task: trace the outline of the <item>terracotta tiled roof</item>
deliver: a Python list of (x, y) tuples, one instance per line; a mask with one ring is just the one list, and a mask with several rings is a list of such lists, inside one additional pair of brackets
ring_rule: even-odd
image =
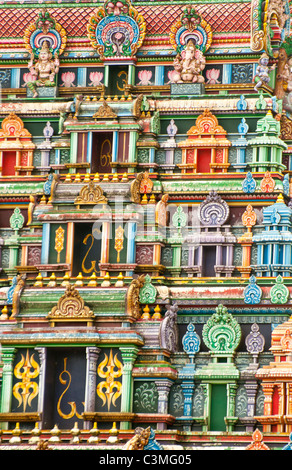
[[(235, 32), (242, 31), (250, 31), (250, 3), (227, 3), (225, 4), (219, 4), (197, 5), (196, 9), (210, 25), (213, 32), (226, 32), (231, 31)], [(178, 5), (171, 6), (159, 5), (158, 6), (153, 5), (149, 6), (136, 7), (142, 14), (147, 24), (147, 34), (161, 34), (168, 33), (171, 25), (177, 21), (180, 17), (182, 7)]]
[[(212, 27), (213, 32), (246, 31), (250, 30), (250, 3), (227, 3), (225, 4), (218, 4), (198, 5), (197, 10)], [(181, 16), (181, 6), (177, 5), (162, 5), (140, 6), (136, 5), (136, 7), (142, 14), (147, 24), (147, 34), (164, 34), (169, 32), (170, 26)], [(87, 35), (86, 28), (89, 19), (95, 11), (95, 7), (61, 7), (48, 9), (51, 15), (66, 29), (68, 36), (72, 36), (83, 37)], [(0, 8), (0, 38), (11, 37), (11, 38), (22, 37), (27, 26), (36, 20), (38, 13), (37, 9), (24, 8), (23, 7), (8, 9)]]

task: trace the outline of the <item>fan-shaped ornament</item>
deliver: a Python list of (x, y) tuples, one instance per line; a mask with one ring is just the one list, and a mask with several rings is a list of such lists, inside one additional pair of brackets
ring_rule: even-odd
[(196, 12), (195, 7), (189, 6), (184, 9), (179, 20), (171, 27), (170, 34), (170, 42), (175, 50), (180, 54), (190, 39), (196, 44), (196, 47), (204, 53), (210, 48), (212, 41), (212, 33), (211, 26)]
[(43, 46), (43, 43), (46, 41), (53, 56), (56, 54), (59, 56), (64, 52), (67, 41), (67, 35), (65, 29), (57, 22), (52, 18), (47, 10), (43, 9), (39, 14), (38, 19), (27, 27), (24, 34), (24, 42), (27, 50), (37, 58)]
[(87, 26), (87, 31), (92, 47), (96, 49), (103, 61), (120, 61), (134, 59), (137, 51), (142, 45), (146, 32), (146, 23), (143, 17), (131, 4), (129, 0), (107, 0), (103, 7), (98, 8), (95, 14), (91, 17)]
[(227, 308), (220, 304), (216, 309), (216, 311), (204, 326), (202, 333), (203, 340), (206, 345), (213, 353), (220, 354), (232, 354), (238, 346), (241, 338), (241, 330), (239, 324), (227, 310)]

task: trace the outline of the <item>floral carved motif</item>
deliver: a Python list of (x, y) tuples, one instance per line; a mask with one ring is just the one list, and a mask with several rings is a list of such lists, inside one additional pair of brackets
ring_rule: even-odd
[(11, 137), (18, 138), (22, 137), (25, 138), (31, 138), (31, 135), (28, 130), (27, 131), (24, 127), (23, 121), (13, 112), (8, 115), (10, 116), (3, 119), (1, 126), (0, 134), (0, 138), (7, 138)]
[(216, 191), (210, 191), (209, 195), (206, 197), (205, 201), (202, 202), (200, 206), (199, 215), (200, 222), (204, 225), (223, 225), (227, 221), (229, 214), (229, 207), (227, 203), (218, 195)]
[(284, 285), (282, 276), (278, 275), (276, 279), (275, 285), (271, 288), (270, 294), (271, 298), (271, 302), (275, 304), (285, 304), (288, 300), (290, 293), (289, 294), (289, 289)]
[(128, 289), (127, 296), (127, 311), (128, 315), (132, 316), (136, 319), (139, 319), (141, 315), (141, 308), (139, 298), (139, 292), (140, 290), (144, 284), (145, 280), (145, 276), (141, 274), (137, 279), (133, 279)]
[(252, 435), (252, 443), (247, 446), (245, 450), (270, 450), (268, 446), (263, 442), (263, 436), (259, 429), (256, 429)]
[(210, 318), (204, 326), (202, 334), (205, 344), (212, 352), (219, 353), (232, 353), (238, 347), (241, 337), (241, 329), (238, 323), (227, 310), (223, 305), (219, 305), (216, 309), (216, 313)]
[(87, 305), (86, 307), (84, 301), (74, 286), (68, 285), (65, 292), (58, 301), (57, 305), (52, 308), (48, 315), (49, 322), (64, 321), (86, 321), (91, 323), (94, 318), (94, 314)]
[(99, 7), (89, 21), (87, 28), (88, 37), (93, 48), (96, 49), (103, 61), (115, 58), (119, 60), (127, 58), (127, 59), (135, 57), (137, 51), (142, 45), (146, 32), (146, 23), (142, 15), (134, 8), (129, 0), (116, 1), (118, 0), (108, 1), (105, 2), (103, 7)]
[(74, 203), (79, 205), (94, 204), (107, 203), (107, 199), (103, 194), (103, 192), (100, 186), (96, 185), (92, 180), (88, 185), (83, 186), (75, 200)]
[(263, 192), (268, 192), (266, 193), (273, 192), (273, 191), (275, 187), (275, 182), (270, 173), (270, 172), (267, 171), (264, 176), (264, 177), (261, 182), (260, 187)]
[(242, 218), (243, 225), (250, 229), (256, 224), (257, 218), (256, 213), (254, 212), (253, 208), (250, 204), (246, 207), (246, 211), (243, 213)]

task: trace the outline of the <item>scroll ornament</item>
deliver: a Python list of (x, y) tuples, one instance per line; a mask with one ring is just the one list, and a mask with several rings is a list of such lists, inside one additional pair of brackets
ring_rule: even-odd
[(241, 337), (241, 329), (239, 324), (227, 310), (227, 308), (220, 304), (216, 309), (216, 311), (203, 327), (202, 336), (205, 344), (212, 352), (221, 354), (224, 353), (233, 353), (239, 344)]
[(48, 315), (48, 319), (52, 321), (63, 320), (69, 320), (73, 321), (80, 320), (86, 321), (94, 319), (94, 314), (87, 305), (86, 307), (84, 301), (74, 286), (68, 285), (64, 294), (58, 301), (56, 306), (54, 306)]
[(287, 303), (290, 294), (288, 288), (284, 285), (284, 281), (281, 275), (277, 276), (276, 281), (274, 285), (271, 289), (270, 294), (271, 302), (275, 304), (283, 304)]

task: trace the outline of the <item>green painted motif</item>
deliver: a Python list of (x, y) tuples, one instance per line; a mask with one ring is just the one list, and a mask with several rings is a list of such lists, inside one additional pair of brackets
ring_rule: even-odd
[(19, 230), (23, 227), (24, 223), (24, 218), (19, 208), (17, 207), (16, 207), (11, 217), (10, 218), (10, 227), (14, 230), (18, 231)]
[(151, 278), (148, 274), (145, 277), (145, 282), (139, 293), (139, 299), (142, 304), (151, 304), (155, 302), (157, 293), (157, 289), (155, 288), (151, 282)]
[(209, 319), (203, 329), (202, 336), (207, 347), (214, 353), (233, 353), (239, 344), (241, 337), (241, 329), (238, 323), (221, 303), (216, 309), (216, 313)]
[(282, 276), (278, 275), (275, 281), (275, 285), (271, 288), (270, 294), (271, 298), (271, 302), (275, 304), (285, 304), (288, 300), (289, 296), (289, 292), (288, 288), (284, 285)]

